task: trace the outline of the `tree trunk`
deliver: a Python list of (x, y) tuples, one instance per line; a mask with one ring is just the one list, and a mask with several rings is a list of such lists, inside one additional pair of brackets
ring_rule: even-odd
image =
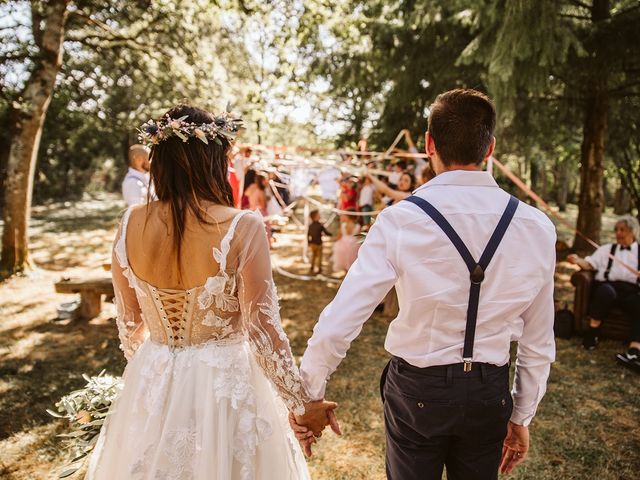
[(567, 205), (569, 190), (568, 161), (566, 159), (563, 161), (558, 163), (556, 167), (556, 202), (560, 211), (565, 213)]
[[(583, 138), (581, 148), (580, 195), (578, 203), (579, 211), (576, 229), (599, 244), (600, 238), (600, 233), (604, 208), (604, 192), (603, 188), (605, 139), (607, 129), (609, 100), (607, 90), (607, 80), (606, 57), (602, 51), (604, 39), (596, 40), (593, 45), (593, 55), (594, 61), (590, 68), (591, 79), (587, 83), (584, 115)], [(594, 24), (604, 21), (610, 17), (610, 11), (609, 0), (594, 0), (591, 15)], [(592, 248), (583, 238), (576, 234), (573, 247), (574, 251), (586, 251)]]
[(619, 186), (616, 190), (614, 198), (614, 213), (617, 215), (623, 215), (629, 213), (631, 210), (632, 205), (631, 202), (631, 197), (627, 191), (623, 186)]
[(35, 41), (39, 48), (39, 54), (34, 60), (34, 66), (30, 76), (20, 96), (16, 101), (20, 106), (11, 112), (10, 123), (11, 134), (4, 193), (5, 202), (3, 214), (4, 224), (0, 262), (0, 270), (3, 276), (13, 274), (27, 270), (31, 265), (28, 248), (28, 230), (36, 160), (46, 112), (52, 98), (56, 77), (62, 61), (63, 43), (68, 0), (54, 0), (46, 3), (42, 12), (38, 12), (38, 8), (32, 1), (32, 19)]
[[(602, 220), (602, 215), (604, 208), (604, 193), (603, 189), (605, 136), (607, 127), (608, 99), (606, 91), (596, 90), (587, 100), (581, 152), (581, 187), (578, 205), (579, 209), (577, 229), (592, 240), (599, 243)], [(590, 248), (589, 244), (582, 238), (576, 234), (573, 248), (577, 251), (585, 251)]]

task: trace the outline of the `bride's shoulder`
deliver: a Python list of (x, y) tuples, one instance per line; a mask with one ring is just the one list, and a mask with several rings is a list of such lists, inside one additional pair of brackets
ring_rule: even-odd
[(151, 202), (148, 204), (131, 205), (123, 215), (121, 219), (128, 218), (129, 223), (134, 223), (139, 220), (144, 218), (148, 211), (154, 207), (155, 202)]

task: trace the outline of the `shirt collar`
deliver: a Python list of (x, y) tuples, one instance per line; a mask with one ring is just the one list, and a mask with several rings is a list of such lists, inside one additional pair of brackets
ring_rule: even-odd
[(415, 193), (425, 188), (438, 185), (474, 186), (489, 187), (498, 187), (498, 185), (490, 173), (482, 171), (456, 170), (452, 170), (441, 173), (418, 188), (413, 192)]

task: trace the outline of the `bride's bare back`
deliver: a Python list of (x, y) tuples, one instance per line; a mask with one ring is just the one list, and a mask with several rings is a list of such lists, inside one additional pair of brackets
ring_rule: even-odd
[(125, 213), (114, 246), (112, 270), (118, 311), (118, 325), (123, 349), (128, 357), (132, 356), (147, 336), (156, 343), (165, 344), (173, 349), (214, 343), (219, 344), (248, 340), (252, 345), (258, 362), (290, 408), (300, 410), (306, 397), (290, 351), (288, 341), (281, 327), (275, 285), (272, 279), (268, 243), (262, 218), (258, 213), (211, 205), (207, 211), (214, 225), (201, 224), (193, 217), (188, 217), (181, 250), (182, 269), (178, 270), (173, 235), (168, 218), (169, 205), (154, 201), (150, 205), (131, 208)]
[[(219, 264), (214, 261), (212, 254), (213, 248), (219, 249), (223, 238), (228, 231), (233, 219), (240, 211), (234, 208), (218, 205), (203, 205), (205, 216), (212, 224), (201, 224), (191, 212), (187, 210), (185, 230), (181, 248), (180, 269), (177, 261), (171, 215), (168, 204), (160, 202), (152, 202), (147, 206), (136, 208), (131, 213), (128, 225), (126, 246), (131, 267), (138, 277), (159, 288), (172, 289), (188, 289), (203, 285), (209, 277), (216, 275), (219, 270)], [(236, 266), (240, 250), (234, 241), (226, 264)], [(238, 237), (243, 238), (247, 228), (239, 225)]]

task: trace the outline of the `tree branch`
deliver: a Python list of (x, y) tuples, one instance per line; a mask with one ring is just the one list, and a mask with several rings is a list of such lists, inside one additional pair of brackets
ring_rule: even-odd
[(9, 61), (21, 60), (25, 60), (31, 57), (29, 53), (25, 51), (12, 51), (0, 54), (0, 63), (3, 63)]
[(584, 21), (591, 21), (591, 17), (582, 15), (572, 14), (560, 14), (560, 17), (575, 19), (581, 20)]
[(640, 9), (640, 4), (636, 4), (636, 5), (620, 11), (620, 12), (614, 14), (612, 18), (618, 18), (622, 16), (626, 15), (632, 11)]
[(585, 3), (581, 1), (577, 0), (568, 0), (568, 3), (572, 4), (572, 5), (584, 8), (590, 11), (592, 7), (592, 6)]
[(628, 89), (629, 88), (640, 85), (640, 79), (634, 81), (620, 86), (613, 89), (608, 90), (609, 95), (610, 94), (616, 94), (621, 93)]
[(126, 45), (139, 50), (148, 49), (150, 46), (141, 42), (138, 40), (139, 32), (135, 35), (123, 35), (112, 28), (103, 22), (99, 21), (80, 11), (75, 11), (70, 14), (81, 19), (87, 24), (94, 25), (107, 34), (107, 36), (103, 36), (96, 33), (91, 33), (76, 37), (70, 35), (67, 39), (78, 42), (90, 46), (95, 47), (101, 45), (91, 42), (87, 42), (87, 40), (96, 39), (106, 43), (110, 46), (121, 45)]

